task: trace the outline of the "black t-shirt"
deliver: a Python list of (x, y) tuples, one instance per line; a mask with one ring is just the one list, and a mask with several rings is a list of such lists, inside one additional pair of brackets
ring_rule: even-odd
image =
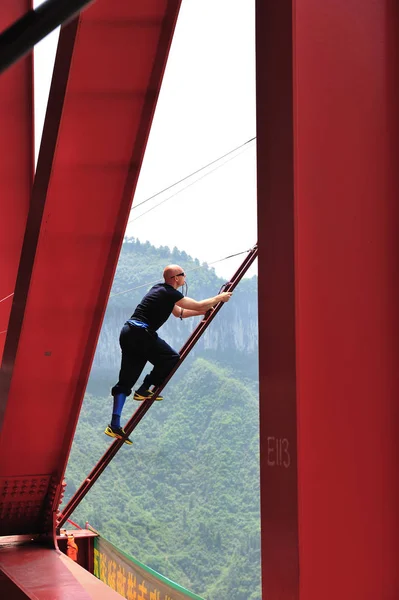
[(170, 316), (174, 307), (175, 303), (184, 298), (183, 294), (168, 284), (164, 283), (160, 283), (153, 286), (137, 306), (131, 318), (136, 319), (147, 324), (150, 329), (155, 331), (161, 327)]

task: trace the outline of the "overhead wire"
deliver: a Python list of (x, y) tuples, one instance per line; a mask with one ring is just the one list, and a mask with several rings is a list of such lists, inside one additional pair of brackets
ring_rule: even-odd
[[(213, 172), (220, 168), (235, 158), (239, 156), (247, 149), (248, 145), (256, 139), (256, 135), (242, 144), (218, 158), (183, 178), (182, 179), (132, 207), (132, 210), (142, 205), (160, 195), (170, 189), (192, 177), (202, 171), (219, 162), (225, 158), (241, 149), (241, 151), (229, 158), (224, 162), (213, 169), (210, 170), (203, 175), (187, 185), (138, 216), (129, 220), (127, 224), (137, 220), (149, 212), (157, 208), (162, 204), (166, 202), (182, 192)], [(157, 280), (136, 286), (110, 295), (110, 298), (112, 298), (125, 293), (149, 286), (158, 282), (159, 278)], [(250, 250), (240, 252), (206, 264), (209, 266), (240, 255), (246, 252), (250, 252)], [(206, 266), (204, 264), (186, 271), (190, 273)]]
[[(14, 292), (10, 294), (1, 299), (0, 298), (0, 303), (4, 302), (6, 300), (14, 295)], [(0, 335), (3, 334), (7, 333), (7, 328), (6, 330), (0, 331)]]
[(1, 303), (7, 299), (13, 296), (14, 294), (14, 292), (10, 294), (0, 300), (0, 304)]
[[(243, 153), (248, 145), (256, 139), (256, 135), (245, 142), (221, 156), (217, 158), (176, 182), (149, 197), (143, 201), (134, 205), (130, 212), (153, 199), (206, 169), (226, 158), (235, 152), (239, 152), (224, 162), (187, 185), (159, 203), (133, 219), (129, 220), (127, 224), (132, 222), (143, 216), (179, 194), (226, 164)], [(251, 251), (251, 250), (242, 251), (215, 261), (188, 270), (187, 273), (195, 271), (208, 265), (209, 266)], [(110, 298), (151, 285), (160, 281), (158, 280), (151, 282), (110, 295)], [(0, 304), (14, 295), (14, 291), (0, 300)], [(0, 335), (6, 333), (8, 330), (0, 331)], [(244, 149), (240, 152), (237, 151), (241, 149)]]
[(163, 204), (184, 191), (206, 177), (226, 164), (241, 155), (244, 151), (240, 151), (242, 152), (230, 158), (225, 161), (225, 162), (211, 170), (206, 173), (192, 182), (188, 184), (170, 196), (169, 196), (154, 206), (150, 208), (136, 217), (129, 220), (127, 224), (135, 222), (140, 218)]
[[(241, 255), (245, 253), (249, 253), (252, 249), (251, 247), (250, 249), (242, 251), (208, 263), (208, 262), (199, 266), (195, 267), (191, 269), (185, 270), (185, 273), (191, 273), (195, 271), (215, 264), (234, 257)], [(158, 283), (161, 280), (159, 279), (153, 281), (142, 284), (110, 295), (110, 299), (117, 296), (129, 292)]]
[(162, 194), (172, 188), (176, 186), (211, 166), (216, 163), (222, 160), (226, 157), (244, 147), (255, 140), (257, 136), (254, 136), (242, 144), (233, 149), (216, 159), (203, 166), (190, 174), (184, 177), (178, 181), (172, 184), (160, 191), (154, 194), (148, 198), (132, 206), (131, 212), (132, 211), (142, 205)]
[[(133, 222), (135, 222), (140, 218), (184, 191), (190, 187), (194, 185), (206, 177), (222, 167), (232, 160), (240, 156), (244, 153), (247, 148), (244, 147), (241, 151), (226, 160), (222, 164), (218, 165), (193, 181), (194, 182), (189, 183), (173, 194), (169, 196), (154, 206), (150, 208), (136, 217), (134, 217), (128, 221), (127, 225)], [(219, 161), (227, 155), (223, 156), (206, 166), (208, 167), (212, 164)], [(245, 144), (228, 153), (229, 155), (232, 152), (236, 151), (244, 146), (250, 142), (246, 142)], [(207, 167), (203, 167), (203, 168), (188, 176), (184, 179), (194, 176), (194, 174)], [(136, 207), (140, 206), (149, 200), (149, 199), (134, 206), (132, 210)], [(160, 192), (152, 197), (152, 198), (162, 193)], [(257, 138), (253, 138), (249, 141), (252, 141)], [(168, 190), (169, 188), (174, 186), (169, 186)], [(177, 185), (177, 183), (172, 185)]]

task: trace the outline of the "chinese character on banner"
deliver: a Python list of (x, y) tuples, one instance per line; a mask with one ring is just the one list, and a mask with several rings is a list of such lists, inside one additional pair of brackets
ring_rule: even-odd
[(137, 584), (136, 577), (134, 576), (130, 573), (128, 573), (127, 585), (127, 589), (126, 596), (127, 600), (137, 600)]
[(164, 600), (172, 600), (174, 599), (167, 594), (165, 594)]
[(115, 590), (116, 591), (116, 562), (110, 559), (108, 561), (108, 573), (107, 582), (108, 586)]
[(116, 590), (120, 595), (125, 596), (126, 592), (126, 578), (124, 569), (122, 567), (118, 566), (116, 584)]
[(105, 554), (100, 552), (100, 579), (105, 583), (107, 583), (107, 559)]
[(98, 549), (95, 548), (94, 551), (94, 575), (99, 578), (100, 578), (100, 558)]
[(150, 591), (150, 596), (149, 600), (160, 600), (160, 592), (157, 590), (153, 590), (155, 591)]
[(149, 600), (148, 597), (147, 593), (148, 591), (146, 587), (145, 586), (145, 581), (143, 580), (141, 584), (138, 586), (139, 592), (139, 594), (137, 600)]

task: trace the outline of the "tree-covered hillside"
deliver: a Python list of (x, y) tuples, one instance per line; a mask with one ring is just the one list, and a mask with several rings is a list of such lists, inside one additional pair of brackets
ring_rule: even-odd
[[(203, 344), (180, 368), (165, 390), (165, 401), (154, 405), (132, 435), (134, 446), (123, 447), (71, 518), (83, 524), (86, 520), (119, 547), (164, 575), (209, 600), (260, 600), (258, 410), (256, 336), (252, 334), (255, 338), (253, 351), (234, 341), (234, 329), (239, 318), (243, 323), (253, 318), (252, 328), (256, 332), (256, 278), (242, 282), (233, 297), (211, 325), (209, 345)], [(114, 356), (109, 356), (122, 324), (147, 289), (143, 288), (124, 294), (111, 298), (106, 318), (107, 336), (102, 333), (89, 387), (84, 403), (67, 471), (67, 499), (75, 490), (111, 442), (102, 432), (110, 417), (112, 403), (108, 389), (117, 375)], [(131, 240), (125, 244), (112, 293), (158, 279), (166, 263), (177, 262), (188, 272), (192, 265), (199, 266), (186, 255), (175, 250), (173, 254)], [(192, 272), (188, 295), (199, 298), (213, 295), (223, 282), (207, 267)], [(181, 321), (172, 317), (168, 325), (171, 332), (191, 321), (190, 331), (197, 320)], [(136, 407), (133, 399), (127, 399), (124, 415), (126, 421)], [(230, 346), (220, 341), (225, 327), (230, 338)], [(224, 317), (218, 333), (211, 330)], [(187, 337), (188, 331), (178, 332), (182, 342)], [(169, 329), (162, 334), (170, 342)], [(113, 349), (118, 364), (119, 352)]]

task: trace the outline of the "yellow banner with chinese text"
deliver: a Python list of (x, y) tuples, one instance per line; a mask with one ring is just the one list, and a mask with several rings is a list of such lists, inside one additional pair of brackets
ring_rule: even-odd
[(205, 600), (199, 596), (187, 590), (131, 557), (118, 549), (111, 543), (100, 536), (94, 539), (94, 575), (101, 580), (127, 600)]

